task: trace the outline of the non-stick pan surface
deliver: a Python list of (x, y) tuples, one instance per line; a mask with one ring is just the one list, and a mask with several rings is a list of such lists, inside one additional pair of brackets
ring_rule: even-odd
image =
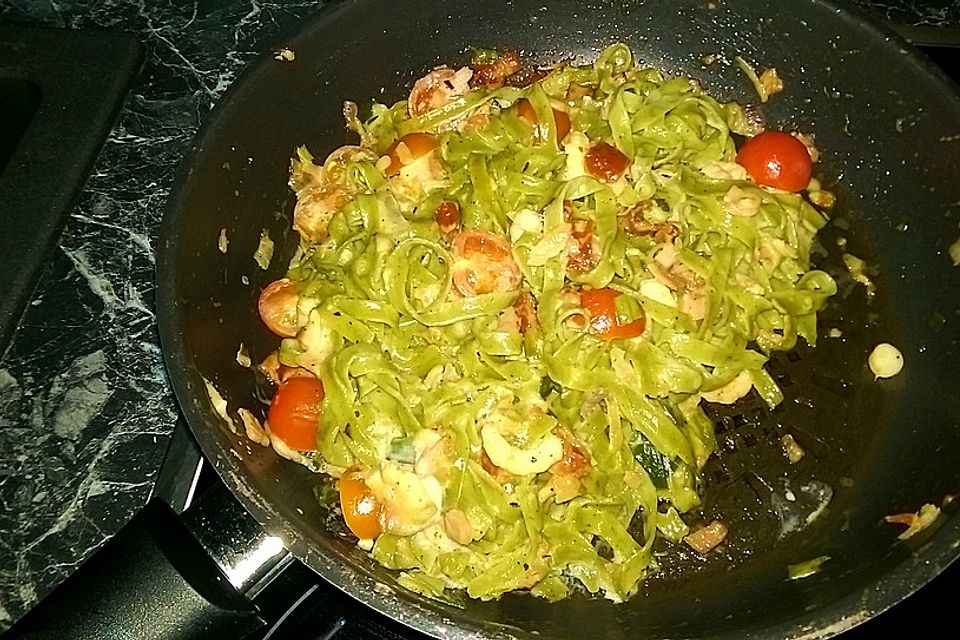
[[(178, 398), (202, 448), (244, 506), (299, 557), (338, 588), (412, 627), (444, 637), (634, 638), (655, 637), (826, 637), (840, 632), (907, 596), (955, 558), (960, 542), (960, 526), (949, 497), (960, 493), (960, 369), (956, 365), (960, 294), (948, 249), (960, 233), (960, 103), (954, 86), (896, 37), (824, 1), (797, 1), (553, 2), (464, 0), (396, 2), (365, 0), (331, 6), (282, 43), (296, 55), (287, 62), (266, 51), (218, 104), (181, 170), (161, 236), (158, 301), (164, 351)], [(289, 155), (304, 142), (319, 156), (350, 140), (339, 112), (344, 99), (402, 99), (415, 77), (439, 63), (459, 64), (472, 46), (520, 49), (528, 59), (590, 61), (605, 44), (625, 41), (643, 62), (696, 78), (718, 98), (757, 102), (751, 86), (732, 62), (735, 56), (782, 73), (787, 89), (762, 107), (771, 127), (813, 132), (824, 155), (818, 174), (839, 196), (835, 220), (824, 230), (816, 261), (836, 277), (842, 290), (822, 316), (820, 346), (775, 358), (774, 368), (788, 399), (772, 414), (749, 402), (717, 415), (720, 451), (707, 469), (703, 518), (719, 517), (732, 529), (725, 550), (704, 560), (664, 544), (660, 570), (627, 605), (578, 595), (557, 605), (515, 594), (496, 602), (435, 603), (399, 588), (394, 575), (371, 562), (314, 494), (321, 479), (228, 429), (211, 404), (206, 380), (235, 408), (264, 409), (264, 392), (235, 358), (242, 343), (255, 361), (276, 346), (255, 315), (259, 288), (282, 274), (297, 240), (289, 228), (293, 197), (286, 185)], [(945, 506), (943, 518), (907, 543), (895, 539), (901, 529), (882, 522), (885, 514), (915, 510), (927, 502)], [(882, 340), (896, 344), (906, 356), (902, 375), (875, 382), (865, 363), (870, 349)], [(867, 260), (878, 293), (871, 301), (841, 266), (843, 250)], [(803, 580), (787, 581), (787, 565), (828, 555), (821, 572)], [(265, 272), (252, 259), (263, 229), (277, 242), (277, 254)], [(778, 438), (791, 433), (809, 453), (796, 466), (786, 463)], [(217, 249), (222, 232), (229, 241), (226, 253)]]

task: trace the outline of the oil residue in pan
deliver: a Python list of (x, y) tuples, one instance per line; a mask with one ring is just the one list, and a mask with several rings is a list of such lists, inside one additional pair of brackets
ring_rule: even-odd
[[(828, 272), (838, 282), (838, 293), (818, 316), (818, 345), (812, 348), (800, 339), (793, 351), (772, 353), (768, 368), (784, 392), (784, 402), (771, 412), (755, 392), (731, 406), (709, 404), (706, 411), (716, 425), (717, 451), (703, 470), (703, 505), (684, 518), (692, 527), (718, 520), (725, 524), (729, 532), (722, 545), (704, 557), (684, 545), (674, 545), (659, 538), (654, 548), (659, 569), (645, 582), (644, 589), (652, 592), (696, 574), (703, 577), (770, 555), (789, 557), (783, 549), (810, 546), (810, 554), (817, 555), (817, 544), (804, 544), (805, 532), (819, 528), (842, 527), (843, 514), (831, 508), (837, 497), (854, 486), (857, 463), (871, 447), (873, 430), (884, 410), (883, 395), (866, 368), (866, 357), (884, 330), (882, 307), (868, 297), (864, 286), (854, 281), (842, 258), (847, 251), (872, 262), (873, 254), (869, 230), (855, 215), (834, 218), (818, 235), (813, 265)], [(789, 435), (800, 447), (803, 457), (792, 462), (786, 454), (782, 438)]]

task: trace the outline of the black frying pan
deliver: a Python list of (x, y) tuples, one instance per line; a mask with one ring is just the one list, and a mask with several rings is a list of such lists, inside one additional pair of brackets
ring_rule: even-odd
[[(360, 0), (328, 8), (283, 43), (296, 57), (285, 63), (266, 51), (218, 104), (183, 165), (163, 228), (158, 263), (158, 308), (164, 351), (175, 391), (196, 438), (228, 487), (256, 519), (317, 573), (358, 600), (414, 628), (441, 637), (602, 638), (818, 638), (836, 635), (899, 601), (929, 580), (958, 555), (960, 526), (949, 497), (960, 493), (960, 368), (956, 367), (960, 293), (947, 248), (960, 235), (960, 96), (939, 71), (890, 33), (824, 1), (531, 1), (392, 2)], [(401, 100), (415, 78), (439, 62), (460, 63), (471, 46), (520, 49), (528, 59), (589, 61), (605, 44), (626, 41), (641, 60), (673, 74), (692, 75), (720, 99), (756, 102), (752, 87), (731, 61), (735, 56), (780, 70), (788, 88), (762, 108), (772, 127), (813, 132), (825, 153), (818, 176), (839, 195), (836, 219), (823, 231), (816, 261), (838, 279), (842, 292), (823, 313), (821, 327), (841, 329), (843, 335), (777, 358), (773, 366), (788, 399), (771, 413), (748, 401), (717, 415), (720, 451), (707, 468), (703, 517), (719, 517), (731, 528), (725, 551), (703, 560), (664, 545), (660, 572), (647, 581), (641, 594), (622, 606), (579, 595), (555, 605), (522, 594), (455, 607), (427, 600), (398, 587), (394, 575), (371, 561), (314, 495), (320, 478), (231, 432), (213, 410), (203, 381), (210, 379), (231, 407), (264, 410), (264, 389), (234, 360), (239, 344), (246, 345), (255, 361), (276, 346), (256, 316), (259, 288), (282, 275), (297, 239), (289, 228), (293, 197), (286, 185), (288, 157), (303, 142), (319, 156), (350, 140), (341, 121), (343, 99)], [(901, 529), (882, 522), (885, 514), (916, 510), (925, 502), (944, 506), (944, 517), (907, 543), (895, 539)], [(889, 340), (905, 353), (906, 370), (894, 379), (875, 383), (865, 363), (873, 345)], [(843, 269), (838, 242), (847, 239), (847, 250), (867, 260), (879, 292), (871, 303)], [(261, 271), (251, 258), (264, 228), (279, 247), (268, 271)], [(831, 556), (818, 575), (787, 581), (787, 565), (823, 555)], [(780, 450), (779, 437), (790, 431), (809, 452), (803, 462), (791, 467)], [(226, 255), (216, 248), (222, 228), (230, 241)]]

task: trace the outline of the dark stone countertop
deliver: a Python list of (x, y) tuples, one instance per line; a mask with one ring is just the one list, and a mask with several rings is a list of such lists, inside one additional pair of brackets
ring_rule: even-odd
[[(176, 166), (204, 115), (250, 59), (286, 29), (324, 4), (315, 0), (83, 0), (62, 3), (55, 0), (0, 0), (0, 21), (77, 28), (109, 28), (131, 32), (149, 48), (145, 67), (43, 274), (33, 300), (8, 351), (0, 359), (0, 448), (5, 460), (0, 472), (0, 631), (55, 586), (124, 524), (149, 496), (177, 416), (177, 408), (165, 376), (154, 319), (154, 255), (158, 226)], [(960, 25), (960, 1), (850, 0), (880, 17), (909, 24)]]

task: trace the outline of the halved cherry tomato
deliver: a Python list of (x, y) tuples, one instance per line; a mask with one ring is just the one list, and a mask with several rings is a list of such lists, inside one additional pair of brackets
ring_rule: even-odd
[[(532, 126), (536, 126), (539, 122), (537, 113), (531, 103), (525, 97), (516, 102), (517, 114), (518, 117)], [(568, 113), (554, 108), (553, 111), (557, 137), (558, 140), (563, 140), (571, 130), (571, 121)]]
[(438, 145), (436, 137), (428, 133), (417, 132), (404, 135), (393, 143), (384, 154), (390, 158), (390, 162), (385, 172), (388, 177), (398, 175), (403, 167), (409, 165), (437, 149)]
[(453, 201), (443, 201), (438, 207), (436, 213), (436, 218), (441, 231), (447, 233), (453, 230), (459, 225), (460, 219), (460, 212), (459, 205)]
[(316, 441), (324, 390), (321, 381), (313, 377), (294, 376), (282, 382), (272, 399), (268, 412), (269, 430), (279, 438), (290, 448), (297, 451), (312, 451), (316, 449)]
[(630, 163), (629, 158), (615, 147), (605, 142), (600, 142), (592, 145), (584, 155), (584, 167), (587, 172), (599, 180), (609, 183), (615, 182), (627, 169)]
[(598, 289), (583, 289), (580, 294), (580, 305), (588, 314), (588, 328), (590, 332), (600, 338), (607, 340), (632, 338), (642, 334), (645, 327), (645, 318), (641, 317), (626, 323), (621, 323), (616, 310), (615, 300), (619, 293), (611, 288), (602, 288)]
[(282, 278), (269, 284), (262, 291), (258, 300), (258, 311), (262, 320), (269, 330), (278, 336), (287, 338), (296, 336), (298, 330), (297, 321), (297, 312), (298, 296), (296, 284), (287, 278)]
[(495, 292), (505, 292), (518, 289), (521, 279), (520, 270), (512, 255), (509, 243), (505, 237), (484, 231), (468, 230), (459, 234), (453, 242), (452, 251), (454, 262), (452, 269), (452, 277), (455, 288), (464, 296), (472, 296)]
[(353, 534), (363, 540), (371, 540), (377, 538), (382, 531), (380, 520), (381, 506), (365, 482), (359, 469), (350, 469), (341, 476), (339, 483), (340, 503), (345, 522)]
[(812, 161), (809, 153), (803, 143), (788, 133), (777, 131), (767, 131), (747, 140), (738, 152), (737, 162), (745, 168), (752, 179), (759, 184), (786, 191), (797, 192), (803, 190), (809, 184), (812, 172)]

